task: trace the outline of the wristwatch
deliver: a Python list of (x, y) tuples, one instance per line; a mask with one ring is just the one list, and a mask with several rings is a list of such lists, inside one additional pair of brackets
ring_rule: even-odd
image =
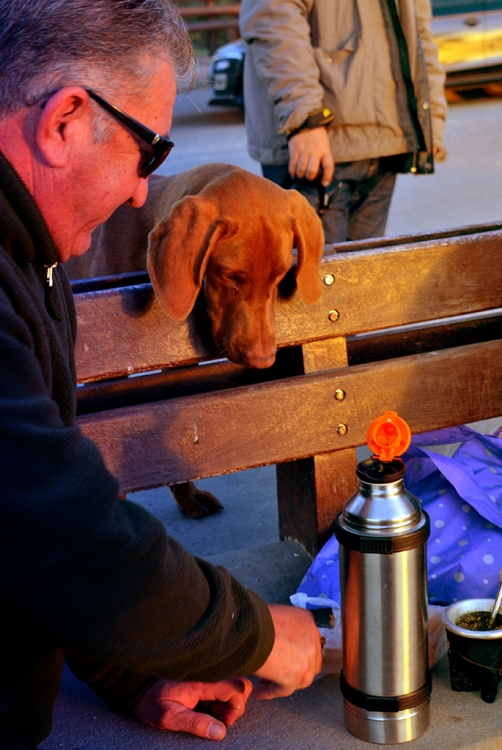
[(289, 129), (285, 131), (286, 136), (288, 140), (293, 136), (303, 131), (326, 125), (333, 121), (334, 117), (333, 113), (327, 108), (323, 108), (310, 114), (302, 124), (298, 127), (293, 129)]

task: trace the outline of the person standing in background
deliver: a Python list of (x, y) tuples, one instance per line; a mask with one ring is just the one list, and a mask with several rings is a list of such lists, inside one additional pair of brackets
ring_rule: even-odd
[(397, 173), (433, 174), (434, 160), (441, 161), (447, 156), (441, 140), (447, 112), (444, 90), (444, 73), (439, 63), (431, 28), (431, 6), (428, 0), (278, 0), (241, 0), (240, 29), (247, 44), (244, 73), (245, 117), (249, 154), (261, 163), (264, 176), (281, 185), (298, 189), (321, 215), (327, 244), (383, 236)]

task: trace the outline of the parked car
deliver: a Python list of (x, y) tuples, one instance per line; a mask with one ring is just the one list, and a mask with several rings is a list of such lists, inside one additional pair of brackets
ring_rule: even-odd
[[(472, 88), (486, 84), (502, 81), (502, 0), (432, 0), (433, 15), (432, 28), (439, 52), (439, 58), (447, 73), (446, 86), (458, 88)], [(240, 39), (220, 47), (210, 61), (209, 73), (211, 84), (211, 104), (236, 105), (243, 108), (243, 69), (246, 43)]]
[(223, 104), (236, 105), (240, 107), (244, 107), (243, 96), (243, 72), (246, 43), (241, 38), (217, 49), (210, 62), (209, 69), (209, 77), (211, 88), (211, 95), (210, 104)]

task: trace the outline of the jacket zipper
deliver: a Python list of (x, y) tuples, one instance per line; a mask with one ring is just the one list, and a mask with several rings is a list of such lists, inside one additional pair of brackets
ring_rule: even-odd
[(53, 286), (54, 282), (53, 277), (53, 269), (55, 269), (58, 263), (57, 262), (49, 266), (48, 265), (44, 266), (47, 270), (44, 286), (45, 286), (45, 305), (48, 312), (53, 319), (59, 321), (63, 319), (61, 314), (55, 309), (52, 296), (53, 292)]

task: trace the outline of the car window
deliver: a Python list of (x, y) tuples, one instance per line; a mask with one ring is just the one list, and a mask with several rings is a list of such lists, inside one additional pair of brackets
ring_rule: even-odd
[(486, 2), (478, 0), (431, 0), (432, 3), (433, 17), (448, 15), (467, 13), (480, 13), (486, 10)]

